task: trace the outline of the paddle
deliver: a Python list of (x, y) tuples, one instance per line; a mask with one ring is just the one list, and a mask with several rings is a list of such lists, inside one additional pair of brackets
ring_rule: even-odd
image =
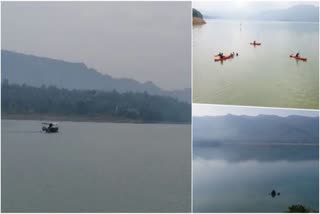
[[(295, 56), (297, 52), (293, 51), (292, 49), (290, 50), (292, 54), (291, 55)], [(300, 49), (298, 52), (299, 53), (300, 53)]]

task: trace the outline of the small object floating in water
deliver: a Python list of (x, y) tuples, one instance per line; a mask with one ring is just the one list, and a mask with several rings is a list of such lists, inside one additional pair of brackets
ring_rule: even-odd
[(260, 45), (261, 45), (261, 43), (250, 43), (250, 45), (255, 45), (253, 46)]
[(307, 61), (307, 58), (302, 57), (293, 55), (290, 55), (290, 57), (298, 60)]
[(221, 58), (214, 59), (214, 61), (221, 61), (229, 59), (233, 57), (233, 56), (231, 53), (230, 55), (221, 57)]
[(47, 122), (43, 122), (42, 125), (42, 131), (44, 131), (46, 133), (57, 133), (59, 129), (58, 124), (59, 123)]
[(280, 196), (280, 192), (277, 193), (275, 190), (272, 190), (271, 193), (268, 194), (272, 195), (270, 196), (274, 198), (276, 195), (279, 196)]

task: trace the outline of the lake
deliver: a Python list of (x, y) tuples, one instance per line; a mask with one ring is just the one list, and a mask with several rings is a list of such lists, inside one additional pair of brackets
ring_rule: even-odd
[(56, 134), (48, 134), (39, 132), (41, 125), (40, 121), (2, 120), (2, 212), (9, 212), (191, 212), (191, 125), (142, 124), (74, 122), (60, 122), (60, 132)]
[[(277, 107), (303, 108), (308, 109), (318, 109), (319, 105), (319, 56), (318, 52), (319, 42), (319, 28), (318, 23), (279, 22), (243, 21), (240, 29), (240, 21), (232, 21), (208, 19), (205, 25), (193, 27), (193, 103), (227, 104), (254, 106)], [(222, 51), (226, 55), (234, 51), (239, 53), (239, 56), (223, 62), (214, 62), (214, 55)], [(308, 58), (307, 62), (295, 60), (289, 57), (289, 55), (300, 51), (300, 55)], [(254, 47), (248, 43), (255, 41), (263, 43), (262, 45)]]
[[(315, 145), (303, 146), (305, 145), (261, 145), (257, 144), (246, 145), (228, 144), (210, 147), (194, 146), (193, 165), (193, 208), (194, 212), (285, 212), (292, 204), (301, 204), (307, 207), (315, 210), (319, 210), (319, 147)], [(273, 198), (269, 193), (274, 189), (281, 194)]]

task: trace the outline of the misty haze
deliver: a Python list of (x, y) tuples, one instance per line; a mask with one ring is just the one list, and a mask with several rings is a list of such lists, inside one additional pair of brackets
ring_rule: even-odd
[(2, 31), (1, 70), (2, 74), (1, 131), (2, 170), (1, 203), (3, 212), (185, 212), (191, 211), (191, 49), (191, 2), (4, 2), (1, 11)]
[(190, 9), (190, 3), (176, 2), (162, 3), (158, 2), (44, 2), (3, 2), (2, 7), (2, 49), (72, 62), (85, 63), (89, 68), (93, 68), (102, 73), (110, 75), (116, 78), (129, 78), (144, 82), (151, 81), (163, 89), (168, 90), (190, 88), (191, 43), (190, 14), (185, 12)]
[[(206, 112), (207, 116), (193, 116), (193, 212), (287, 212), (293, 205), (302, 205), (305, 209), (315, 212), (319, 209), (319, 115), (318, 111), (306, 111), (279, 109), (238, 107), (234, 106), (194, 105), (193, 109), (198, 114)], [(260, 113), (256, 115), (250, 115), (251, 111)], [(219, 109), (225, 109), (228, 113), (220, 112)]]
[(319, 7), (318, 2), (287, 2), (283, 1), (271, 2), (241, 1), (209, 2), (195, 2), (193, 6), (196, 10), (193, 19), (194, 23), (193, 30), (193, 102), (198, 103), (252, 106), (275, 107), (311, 109), (319, 109)]

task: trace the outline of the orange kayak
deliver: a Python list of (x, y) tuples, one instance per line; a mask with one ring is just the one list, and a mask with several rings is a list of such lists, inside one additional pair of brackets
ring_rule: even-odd
[(290, 55), (291, 58), (296, 58), (294, 59), (300, 60), (307, 61), (307, 58), (302, 57), (298, 56), (298, 57), (294, 55)]
[(221, 61), (232, 58), (233, 56), (230, 54), (229, 56), (225, 56), (221, 58), (214, 59), (214, 61)]

